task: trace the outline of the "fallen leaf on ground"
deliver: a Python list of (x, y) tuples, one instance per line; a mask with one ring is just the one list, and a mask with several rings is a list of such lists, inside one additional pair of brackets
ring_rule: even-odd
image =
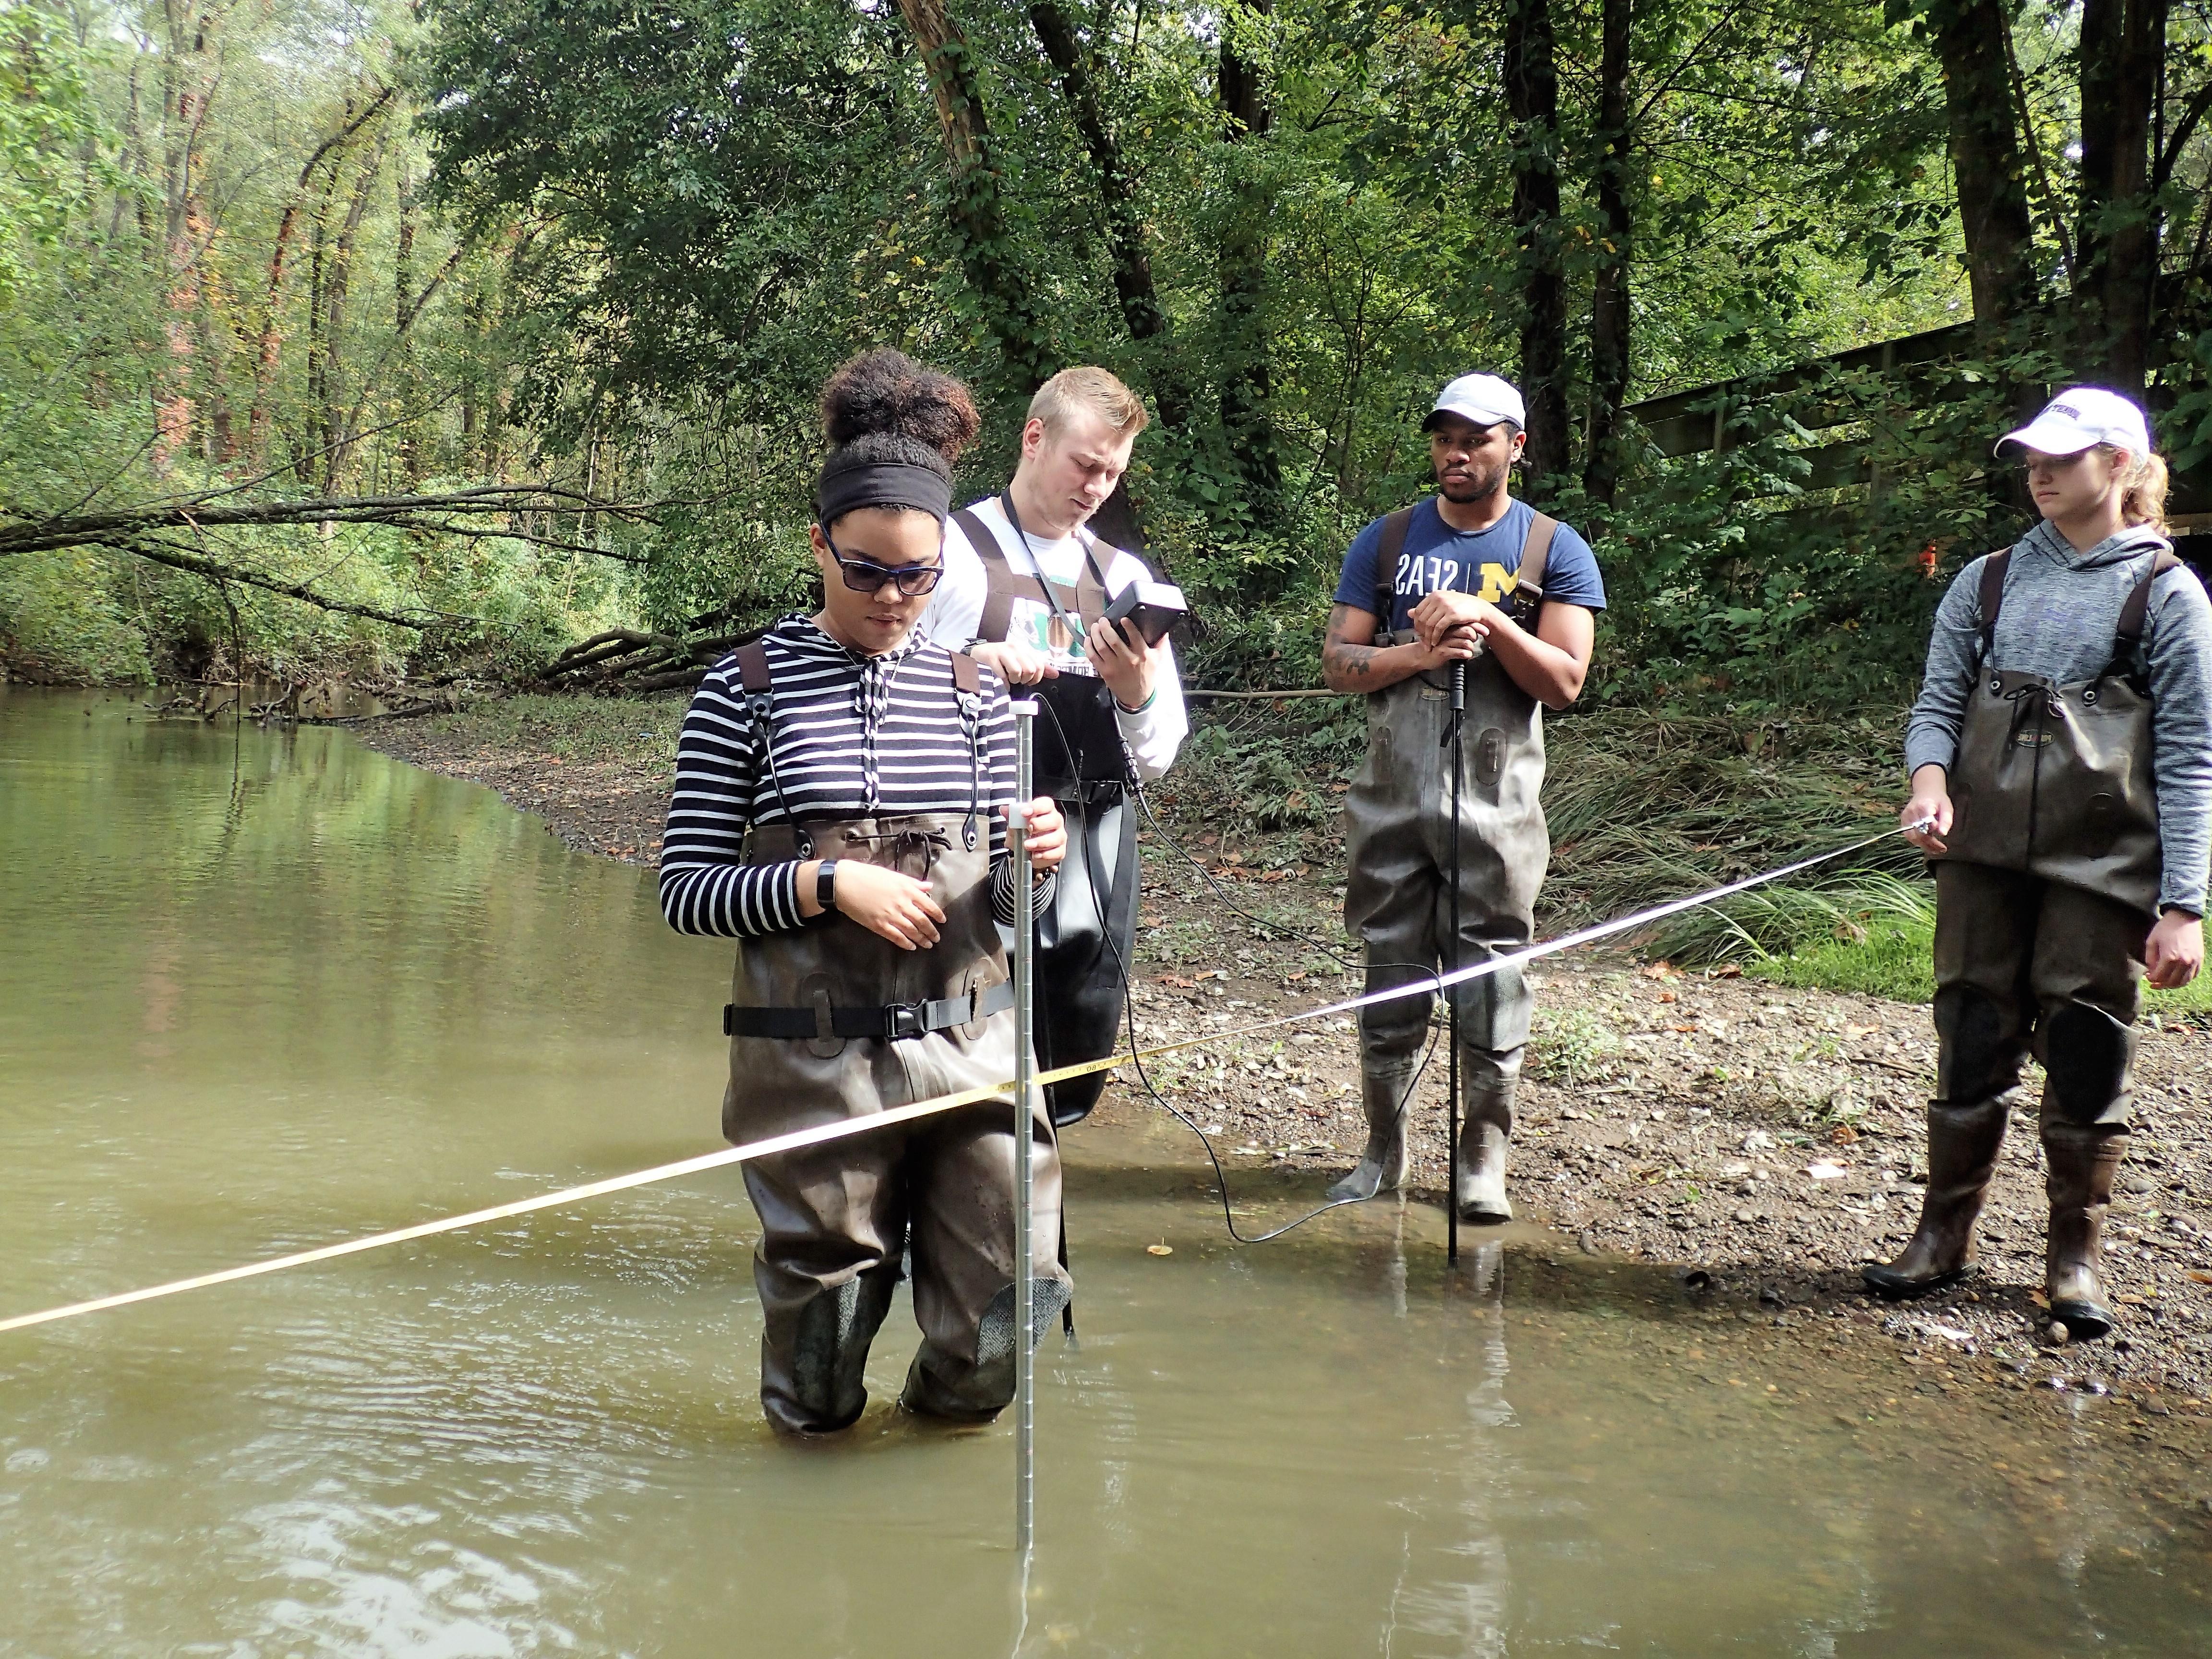
[(1844, 1027), (1846, 1036), (1863, 1036), (1878, 1032), (1882, 1029), (1879, 1024), (1863, 1025), (1846, 1024)]
[(1825, 1181), (1840, 1179), (1848, 1173), (1843, 1166), (1829, 1162), (1823, 1161), (1811, 1164), (1806, 1172), (1815, 1181)]
[(1855, 1144), (1860, 1138), (1858, 1132), (1848, 1124), (1835, 1126), (1829, 1137), (1832, 1144), (1840, 1146)]
[(1641, 970), (1645, 976), (1656, 980), (1662, 980), (1680, 976), (1680, 970), (1674, 968), (1669, 961), (1662, 959), (1649, 965)]
[(1168, 973), (1158, 976), (1159, 982), (1176, 988), (1194, 988), (1198, 981), (1173, 973)]

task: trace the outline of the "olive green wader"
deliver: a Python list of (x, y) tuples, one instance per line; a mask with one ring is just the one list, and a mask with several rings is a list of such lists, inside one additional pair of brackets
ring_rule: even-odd
[[(1467, 967), (1525, 947), (1532, 938), (1534, 906), (1548, 865), (1549, 841), (1540, 797), (1546, 770), (1540, 707), (1486, 653), (1468, 664), (1461, 744), (1458, 946), (1451, 949), (1452, 765), (1450, 687), (1446, 672), (1413, 676), (1369, 696), (1368, 757), (1346, 799), (1349, 866), (1346, 923), (1363, 940), (1369, 994), (1427, 980), (1445, 966)], [(1504, 1180), (1516, 1091), (1531, 1013), (1531, 997), (1520, 970), (1510, 967), (1451, 988), (1459, 1008), (1466, 1114), (1455, 1157), (1453, 1201), (1465, 1220), (1492, 1223), (1511, 1218)], [(1328, 1190), (1331, 1199), (1365, 1198), (1402, 1185), (1407, 1169), (1407, 1121), (1433, 995), (1417, 992), (1360, 1011), (1363, 1101), (1370, 1135), (1358, 1165)], [(1498, 593), (1534, 621), (1555, 520), (1534, 515), (1516, 572)], [(1387, 518), (1378, 550), (1377, 645), (1404, 642), (1414, 635), (1381, 628), (1395, 613), (1390, 581), (1412, 514), (1407, 508)]]
[[(1071, 1286), (1054, 1257), (1061, 1179), (1050, 1121), (1037, 1111), (1025, 1149), (1017, 1147), (1009, 1097), (744, 1164), (745, 1184), (763, 1225), (754, 1270), (763, 1307), (762, 1401), (771, 1425), (781, 1432), (828, 1432), (851, 1425), (865, 1407), (864, 1364), (910, 1251), (915, 1316), (923, 1334), (900, 1402), (914, 1412), (963, 1420), (988, 1419), (1011, 1401), (1014, 1387), (1014, 1158), (1032, 1158), (1036, 1289), (1028, 1337), (1033, 1343), (1066, 1303)], [(1011, 984), (992, 909), (988, 831), (980, 807), (968, 814), (908, 815), (755, 827), (746, 836), (745, 861), (763, 864), (819, 858), (876, 864), (923, 879), (945, 915), (936, 945), (911, 952), (834, 912), (799, 931), (742, 941), (738, 951), (730, 1010), (731, 1064), (722, 1130), (733, 1145), (1011, 1079), (1016, 1066)], [(757, 711), (767, 691), (765, 656), (739, 662)], [(976, 711), (963, 706), (973, 743), (980, 740)]]
[(2050, 1212), (2046, 1291), (2051, 1317), (2079, 1339), (2105, 1335), (2113, 1322), (2101, 1282), (2101, 1229), (2130, 1123), (2130, 1075), (2146, 943), (2155, 915), (2160, 870), (2150, 701), (2135, 664), (2154, 581), (2178, 561), (2161, 552), (2122, 606), (2111, 663), (2096, 678), (2062, 686), (1990, 663), (2010, 555), (1996, 553), (1984, 563), (1981, 590), (1983, 655), (1949, 780), (1954, 822), (1937, 864), (1935, 1020), (1939, 1039), (1937, 1093), (1929, 1108), (1929, 1183), (1917, 1231), (1896, 1261), (1863, 1270), (1869, 1286), (1884, 1296), (1917, 1296), (1957, 1284), (1973, 1270), (1972, 1237), (2031, 1052), (2047, 1070), (2039, 1118)]

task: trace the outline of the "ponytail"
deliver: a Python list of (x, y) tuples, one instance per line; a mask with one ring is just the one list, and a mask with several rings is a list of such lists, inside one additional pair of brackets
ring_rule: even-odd
[[(2169, 487), (2169, 470), (2166, 459), (2154, 452), (2129, 456), (2128, 464), (2119, 471), (2117, 479), (2122, 491), (2122, 519), (2124, 525), (2148, 528), (2160, 534), (2166, 533), (2166, 507)], [(2113, 446), (2102, 446), (2110, 452)]]

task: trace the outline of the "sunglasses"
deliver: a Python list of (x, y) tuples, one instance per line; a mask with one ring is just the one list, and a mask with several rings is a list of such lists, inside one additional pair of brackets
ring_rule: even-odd
[(936, 587), (944, 573), (941, 548), (939, 562), (927, 565), (887, 566), (872, 560), (847, 557), (838, 551), (825, 525), (823, 528), (823, 539), (840, 569), (844, 585), (851, 590), (872, 595), (888, 583), (895, 585), (901, 596), (911, 598), (928, 594)]

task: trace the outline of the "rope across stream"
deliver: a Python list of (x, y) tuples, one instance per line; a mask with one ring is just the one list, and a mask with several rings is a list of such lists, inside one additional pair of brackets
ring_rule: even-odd
[[(58, 1322), (460, 1231), (890, 1127), (989, 1100), (1012, 1100), (1015, 1080), (1011, 1079), (854, 1118), (844, 1119), (503, 1204), (185, 1279), (0, 1320), (0, 1334)], [(1332, 1017), (1407, 996), (1427, 995), (1514, 967), (1632, 931), (1856, 853), (1902, 832), (1893, 828), (1838, 848), (1714, 888), (1391, 990), (1348, 998), (1254, 1023), (1116, 1053), (1106, 1058), (1038, 1073), (1032, 1080), (1042, 1085), (1110, 1070), (1133, 1062)]]

